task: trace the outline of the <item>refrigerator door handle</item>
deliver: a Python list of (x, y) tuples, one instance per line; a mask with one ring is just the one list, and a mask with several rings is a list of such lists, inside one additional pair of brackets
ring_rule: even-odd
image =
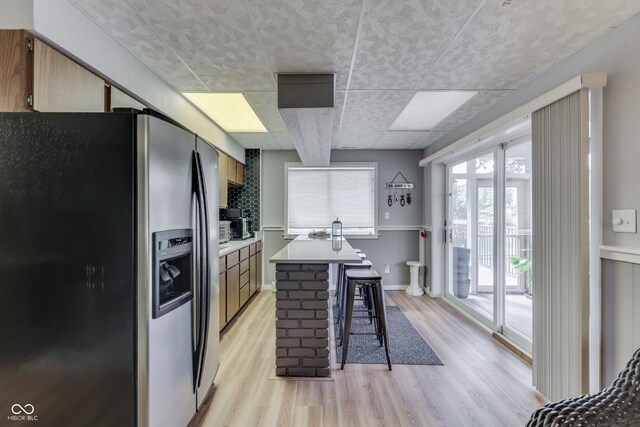
[(201, 317), (201, 323), (204, 323), (204, 330), (198, 376), (197, 386), (200, 387), (204, 370), (204, 366), (206, 358), (206, 353), (209, 331), (210, 309), (210, 298), (211, 270), (210, 265), (211, 261), (209, 244), (210, 230), (209, 213), (205, 177), (200, 154), (196, 152), (197, 164), (201, 182), (200, 187), (202, 199), (202, 206), (204, 225), (203, 229), (205, 237), (204, 240), (204, 258), (200, 264), (204, 266), (201, 284), (201, 296), (203, 300), (204, 309), (204, 313)]
[(198, 231), (196, 234), (198, 240), (199, 254), (198, 288), (198, 292), (194, 292), (193, 306), (196, 322), (194, 322), (196, 340), (192, 357), (193, 381), (193, 386), (194, 394), (197, 389), (197, 384), (200, 373), (200, 363), (204, 338), (204, 332), (203, 322), (204, 318), (203, 303), (203, 285), (206, 275), (206, 264), (203, 259), (206, 261), (206, 234), (204, 239), (202, 234), (205, 233), (205, 227), (203, 223), (205, 219), (204, 208), (205, 208), (199, 162), (199, 158), (194, 150), (193, 152), (193, 173), (192, 180), (197, 202), (197, 224)]

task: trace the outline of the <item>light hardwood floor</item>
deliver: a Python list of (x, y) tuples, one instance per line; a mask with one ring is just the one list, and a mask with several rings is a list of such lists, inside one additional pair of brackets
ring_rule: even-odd
[(343, 372), (336, 363), (332, 374), (335, 381), (290, 380), (274, 379), (275, 341), (275, 296), (270, 292), (260, 292), (221, 341), (221, 361), (212, 396), (194, 424), (200, 426), (485, 426), (523, 426), (532, 411), (545, 403), (543, 396), (536, 392), (531, 385), (531, 368), (455, 312), (442, 301), (425, 297), (411, 297), (400, 291), (387, 291), (386, 305), (398, 305), (443, 361), (444, 366), (419, 366), (395, 365), (390, 373), (384, 365), (346, 365)]

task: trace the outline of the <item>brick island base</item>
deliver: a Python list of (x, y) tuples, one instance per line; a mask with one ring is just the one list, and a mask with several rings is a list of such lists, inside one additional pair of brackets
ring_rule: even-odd
[(276, 263), (276, 376), (313, 377), (330, 377), (329, 351), (328, 290), (329, 264), (310, 264)]

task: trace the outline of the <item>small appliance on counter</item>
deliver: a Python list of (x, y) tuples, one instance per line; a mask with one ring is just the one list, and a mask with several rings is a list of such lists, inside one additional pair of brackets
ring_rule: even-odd
[(220, 209), (220, 221), (229, 221), (230, 223), (231, 240), (244, 240), (253, 237), (252, 226), (252, 221), (250, 217), (250, 211), (241, 209)]
[(219, 243), (221, 244), (229, 242), (231, 239), (231, 223), (230, 221), (220, 220), (219, 223)]

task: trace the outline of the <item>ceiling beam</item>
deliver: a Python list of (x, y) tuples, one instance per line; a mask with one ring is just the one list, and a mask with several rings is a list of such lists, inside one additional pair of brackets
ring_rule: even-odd
[(278, 108), (295, 147), (302, 161), (305, 166), (329, 166), (332, 141), (333, 118), (335, 90), (335, 74), (278, 74)]

